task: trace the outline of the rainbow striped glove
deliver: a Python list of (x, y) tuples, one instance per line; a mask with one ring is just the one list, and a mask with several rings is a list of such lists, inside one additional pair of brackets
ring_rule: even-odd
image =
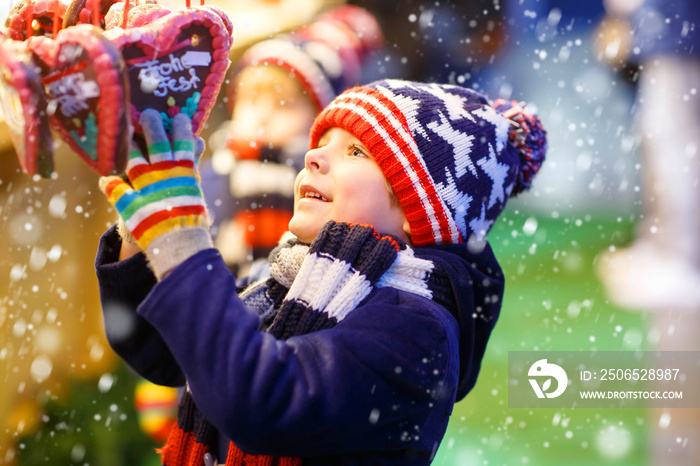
[(214, 247), (208, 230), (209, 220), (200, 186), (195, 157), (195, 143), (190, 119), (185, 113), (174, 116), (172, 130), (173, 142), (171, 147), (159, 113), (150, 109), (142, 112), (140, 121), (148, 147), (148, 160), (144, 157), (139, 149), (133, 143), (126, 174), (128, 182), (118, 176), (101, 177), (99, 184), (100, 188), (118, 212), (124, 224), (138, 245), (145, 253), (157, 278), (161, 279), (171, 270), (199, 251)]

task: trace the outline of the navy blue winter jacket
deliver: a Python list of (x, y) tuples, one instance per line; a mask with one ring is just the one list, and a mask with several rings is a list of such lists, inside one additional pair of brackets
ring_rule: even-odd
[(433, 261), (446, 271), (451, 304), (450, 310), (424, 297), (391, 288), (376, 288), (350, 315), (335, 327), (282, 341), (258, 330), (261, 318), (238, 299), (236, 281), (215, 249), (205, 250), (188, 259), (157, 284), (141, 253), (119, 263), (120, 238), (113, 227), (101, 239), (96, 262), (107, 335), (113, 349), (139, 374), (157, 384), (176, 386), (189, 382), (194, 402), (207, 419), (244, 451), (257, 454), (304, 457), (304, 464), (430, 464), (443, 436), (454, 404), (474, 386), (488, 339), (499, 312), (503, 290), (503, 274), (489, 246), (477, 254), (471, 254), (465, 244), (415, 248), (416, 256)]

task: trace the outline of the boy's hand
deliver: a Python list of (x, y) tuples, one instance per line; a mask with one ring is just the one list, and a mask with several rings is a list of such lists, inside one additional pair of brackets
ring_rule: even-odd
[(147, 110), (142, 113), (140, 122), (144, 130), (149, 154), (147, 160), (133, 143), (126, 171), (128, 182), (117, 176), (104, 177), (100, 179), (100, 188), (105, 194), (108, 200), (118, 211), (126, 227), (138, 245), (146, 254), (158, 279), (188, 258), (201, 250), (213, 247), (208, 230), (208, 217), (199, 183), (195, 153), (195, 141), (189, 118), (183, 114), (176, 115), (173, 120), (173, 142), (171, 147), (159, 113), (153, 110)]

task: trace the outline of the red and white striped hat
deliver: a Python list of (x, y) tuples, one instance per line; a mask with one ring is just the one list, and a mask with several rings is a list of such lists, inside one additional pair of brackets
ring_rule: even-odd
[(410, 226), (412, 243), (417, 246), (456, 243), (472, 239), (483, 240), (511, 194), (528, 189), (533, 175), (538, 171), (546, 152), (546, 135), (539, 119), (529, 114), (516, 102), (497, 101), (492, 107), (484, 96), (475, 91), (457, 86), (419, 83), (397, 80), (386, 80), (348, 89), (332, 101), (317, 117), (311, 129), (310, 147), (315, 148), (324, 132), (331, 127), (340, 127), (350, 132), (366, 146), (393, 188)]

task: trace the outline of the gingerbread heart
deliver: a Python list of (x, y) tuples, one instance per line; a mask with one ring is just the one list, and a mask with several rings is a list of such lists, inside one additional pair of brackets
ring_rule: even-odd
[(170, 129), (173, 117), (180, 112), (190, 116), (195, 134), (199, 135), (221, 89), (229, 63), (231, 41), (230, 34), (220, 15), (207, 8), (192, 8), (169, 14), (146, 26), (126, 29), (116, 28), (105, 32), (105, 36), (112, 40), (122, 54), (128, 68), (131, 102), (132, 123), (137, 134), (142, 132), (139, 122), (141, 112), (148, 108), (155, 109), (161, 113), (166, 129)]
[(67, 9), (67, 4), (59, 0), (20, 0), (11, 10), (5, 23), (6, 29), (10, 38), (19, 41), (23, 41), (32, 36), (46, 36), (51, 37), (54, 30), (54, 18), (59, 23), (57, 27), (60, 28)]
[[(105, 29), (107, 30), (119, 27), (124, 28), (124, 13), (126, 7), (127, 9), (126, 28), (140, 27), (151, 23), (166, 15), (170, 14), (171, 10), (156, 3), (155, 0), (130, 0), (130, 5), (127, 7), (125, 2), (115, 3), (110, 9), (105, 17)], [(202, 5), (199, 9), (206, 9), (218, 15), (225, 26), (230, 43), (227, 47), (231, 47), (233, 40), (232, 34), (233, 30), (233, 25), (230, 19), (222, 8), (212, 5)]]
[[(164, 16), (170, 14), (171, 10), (155, 3), (151, 3), (152, 0), (138, 0), (130, 1), (126, 15), (126, 28), (139, 27), (149, 24)], [(125, 26), (124, 16), (126, 4), (122, 2), (113, 4), (105, 17), (105, 29), (107, 30)]]
[(53, 159), (52, 138), (46, 114), (47, 103), (43, 88), (40, 82), (39, 71), (21, 42), (17, 42), (0, 35), (0, 106), (18, 157), (23, 170), (31, 175), (37, 174), (48, 179), (53, 171)]
[(105, 16), (113, 5), (118, 4), (123, 4), (124, 0), (97, 0), (99, 12), (99, 17), (94, 19), (92, 11), (95, 3), (93, 0), (73, 0), (67, 8), (63, 21), (63, 29), (78, 24), (89, 24), (98, 25), (104, 29), (105, 23)]
[(204, 5), (199, 8), (206, 9), (218, 15), (222, 21), (226, 29), (227, 35), (229, 41), (228, 48), (230, 49), (233, 44), (233, 24), (230, 18), (225, 11), (221, 8), (217, 6), (213, 5)]
[(42, 70), (42, 81), (48, 100), (47, 111), (53, 128), (61, 137), (93, 170), (102, 175), (123, 173), (127, 160), (131, 137), (128, 112), (129, 92), (125, 65), (117, 48), (105, 37), (99, 28), (84, 23), (61, 31), (55, 40), (42, 37), (31, 38), (26, 45), (39, 57)]

